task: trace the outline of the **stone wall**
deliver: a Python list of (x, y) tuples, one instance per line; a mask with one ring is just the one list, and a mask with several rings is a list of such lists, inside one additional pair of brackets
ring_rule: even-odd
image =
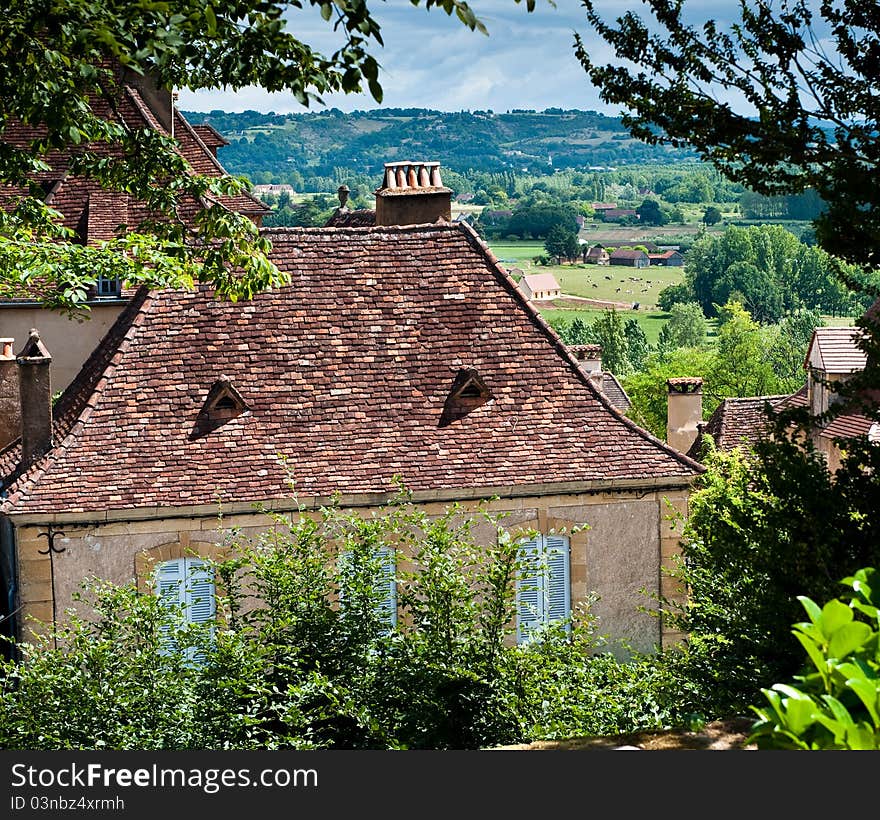
[[(495, 500), (487, 506), (493, 512), (504, 512), (503, 524), (512, 534), (533, 529), (545, 534), (553, 532), (570, 536), (572, 608), (598, 596), (590, 611), (598, 618), (598, 632), (613, 639), (624, 638), (637, 650), (650, 651), (680, 640), (681, 636), (666, 630), (662, 634), (659, 620), (638, 610), (640, 606), (652, 606), (654, 601), (639, 590), (674, 598), (683, 594), (660, 567), (671, 568), (678, 550), (678, 526), (668, 516), (686, 512), (687, 490), (653, 491), (531, 497)], [(228, 531), (237, 529), (239, 538), (252, 538), (273, 528), (284, 527), (277, 520), (256, 512), (219, 518), (215, 515), (90, 523), (80, 514), (77, 521), (53, 523), (56, 552), (53, 556), (55, 616), (61, 620), (85, 577), (96, 577), (120, 584), (135, 581), (144, 592), (150, 588), (153, 563), (189, 554), (218, 559), (229, 556)], [(45, 623), (53, 619), (53, 580), (47, 548), (47, 526), (31, 524), (17, 528), (20, 592), (23, 613)], [(489, 522), (478, 522), (472, 531), (478, 544), (494, 542), (495, 534)], [(442, 514), (447, 506), (438, 502), (423, 505), (428, 514)], [(476, 506), (464, 502), (463, 510)]]

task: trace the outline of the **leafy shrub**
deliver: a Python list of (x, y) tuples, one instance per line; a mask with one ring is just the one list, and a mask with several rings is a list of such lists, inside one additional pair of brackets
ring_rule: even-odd
[(807, 596), (799, 598), (810, 620), (794, 624), (794, 634), (808, 655), (812, 668), (795, 678), (796, 684), (776, 684), (762, 691), (770, 706), (753, 708), (759, 718), (749, 739), (761, 748), (826, 750), (831, 749), (880, 750), (880, 575), (875, 568), (865, 568), (842, 580), (853, 592), (848, 601), (833, 599), (821, 608)]
[[(483, 505), (471, 512), (454, 505), (437, 517), (409, 504), (404, 493), (395, 502), (367, 517), (330, 507), (315, 515), (274, 516), (274, 526), (255, 539), (230, 531), (227, 544), (234, 559), (214, 564), (219, 616), (212, 626), (179, 628), (179, 613), (133, 587), (92, 582), (80, 596), (81, 614), (69, 613), (63, 624), (18, 647), (19, 660), (0, 666), (0, 747), (10, 749), (142, 749), (477, 748), (532, 740), (652, 729), (680, 723), (694, 698), (683, 698), (678, 669), (666, 659), (635, 655), (624, 663), (608, 652), (586, 605), (567, 622), (549, 625), (522, 646), (515, 643), (515, 578), (520, 558), (517, 541)], [(381, 585), (396, 554), (397, 624), (389, 620)], [(182, 651), (169, 651), (169, 635)]]

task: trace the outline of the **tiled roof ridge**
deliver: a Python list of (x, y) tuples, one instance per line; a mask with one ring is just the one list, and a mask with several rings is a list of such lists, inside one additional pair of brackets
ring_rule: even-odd
[(137, 89), (130, 85), (126, 84), (123, 89), (127, 95), (146, 122), (147, 125), (152, 129), (167, 136), (168, 132), (160, 123), (144, 100)]
[[(225, 169), (185, 117), (174, 107), (172, 112), (175, 122), (179, 122), (186, 130), (189, 136), (195, 141), (205, 157), (221, 176), (230, 176), (229, 172)], [(125, 90), (131, 100), (151, 128), (167, 136), (169, 132), (158, 121), (135, 87), (126, 85)], [(267, 213), (270, 209), (261, 201), (246, 190), (241, 193), (259, 207), (260, 211)], [(201, 205), (206, 206), (205, 198), (222, 205), (218, 198), (212, 195), (202, 199)], [(186, 159), (182, 151), (178, 147), (177, 152)], [(187, 160), (188, 164), (192, 164)]]
[[(53, 411), (55, 431), (60, 439), (43, 457), (14, 478), (7, 489), (7, 495), (0, 507), (0, 512), (9, 512), (14, 505), (51, 467), (60, 455), (70, 448), (95, 408), (109, 380), (134, 338), (137, 330), (143, 323), (145, 314), (151, 302), (151, 291), (144, 285), (137, 292), (94, 350), (74, 380), (65, 390)], [(112, 348), (112, 353), (108, 356), (109, 340), (124, 328), (125, 332)], [(20, 447), (20, 439), (8, 446), (5, 453)], [(101, 357), (107, 357), (106, 365), (100, 366)], [(65, 418), (69, 413), (70, 419), (69, 427), (65, 423)], [(77, 398), (83, 403), (79, 406), (75, 403)], [(64, 406), (65, 401), (71, 404), (69, 408)], [(90, 389), (89, 382), (94, 382)]]
[(599, 390), (582, 370), (575, 356), (550, 324), (545, 320), (502, 265), (497, 257), (472, 226), (465, 222), (449, 223), (461, 231), (469, 240), (473, 247), (481, 252), (490, 263), (500, 281), (512, 294), (537, 328), (546, 336), (580, 381), (613, 416), (627, 428), (689, 468), (701, 473), (706, 469), (703, 465), (686, 455), (681, 453), (636, 424), (617, 409), (603, 392)]
[[(231, 176), (214, 154), (207, 146), (196, 130), (180, 112), (175, 106), (173, 116), (182, 124), (204, 153), (206, 157), (213, 165), (221, 176), (227, 177)], [(262, 211), (268, 213), (271, 209), (249, 191), (243, 190), (242, 195), (249, 199)]]

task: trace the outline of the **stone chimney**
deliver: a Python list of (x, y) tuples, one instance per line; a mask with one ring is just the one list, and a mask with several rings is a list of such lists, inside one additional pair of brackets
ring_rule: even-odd
[(583, 345), (573, 345), (569, 348), (578, 360), (580, 370), (587, 375), (596, 387), (601, 390), (603, 389), (602, 364), (602, 347), (598, 344), (587, 344)]
[(36, 329), (31, 329), (27, 343), (16, 359), (19, 372), (19, 387), (21, 414), (22, 459), (21, 466), (25, 468), (48, 451), (52, 445), (52, 396), (50, 380), (51, 356), (42, 342)]
[(668, 396), (667, 405), (667, 444), (681, 452), (687, 452), (699, 435), (699, 425), (702, 420), (702, 377), (683, 377), (667, 379)]
[(160, 86), (157, 82), (155, 77), (148, 73), (142, 75), (128, 68), (123, 68), (122, 83), (136, 88), (154, 116), (166, 131), (173, 135), (173, 122), (174, 98), (171, 90)]
[(20, 433), (20, 402), (16, 358), (13, 352), (14, 338), (0, 338), (0, 450), (19, 437)]
[(439, 162), (407, 162), (386, 163), (382, 187), (375, 191), (376, 199), (376, 225), (383, 226), (432, 223), (442, 220), (451, 221), (451, 189), (443, 186), (440, 175)]

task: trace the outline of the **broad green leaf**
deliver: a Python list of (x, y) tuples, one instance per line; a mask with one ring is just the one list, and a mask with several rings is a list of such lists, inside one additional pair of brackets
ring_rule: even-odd
[(830, 657), (841, 659), (847, 657), (850, 653), (863, 646), (871, 637), (874, 633), (870, 626), (864, 623), (854, 621), (838, 628), (830, 638), (827, 653)]
[(817, 624), (822, 630), (826, 638), (830, 639), (835, 631), (845, 624), (851, 622), (854, 616), (850, 607), (838, 600), (835, 599), (830, 601), (822, 608), (821, 615)]

